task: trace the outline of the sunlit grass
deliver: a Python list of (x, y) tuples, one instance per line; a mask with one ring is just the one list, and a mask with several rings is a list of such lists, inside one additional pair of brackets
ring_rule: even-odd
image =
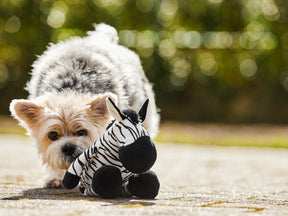
[(269, 139), (263, 138), (249, 138), (245, 137), (229, 136), (225, 138), (216, 138), (210, 137), (208, 138), (190, 135), (185, 134), (180, 132), (180, 133), (175, 132), (172, 136), (169, 136), (163, 135), (163, 132), (160, 132), (159, 136), (156, 139), (157, 142), (181, 143), (186, 144), (201, 145), (205, 145), (228, 146), (232, 146), (255, 147), (265, 147), (284, 148), (288, 148), (288, 138), (280, 137), (270, 137)]
[(284, 148), (288, 148), (288, 128), (279, 126), (260, 125), (248, 126), (227, 125), (207, 124), (189, 124), (169, 123), (165, 123), (161, 125), (160, 131), (156, 139), (156, 142), (173, 143), (178, 143), (198, 145), (232, 146), (255, 147), (263, 147)]
[[(265, 125), (244, 126), (240, 125), (200, 124), (184, 124), (172, 122), (166, 122), (161, 125), (159, 133), (155, 141), (160, 143), (179, 143), (193, 145), (204, 145), (227, 146), (259, 147), (288, 148), (288, 127), (281, 126)], [(0, 134), (10, 134), (25, 135), (27, 131), (18, 125), (17, 121), (10, 117), (0, 116)]]
[(16, 120), (12, 119), (12, 117), (4, 116), (0, 116), (0, 134), (10, 134), (25, 135), (26, 132), (25, 129), (19, 126)]

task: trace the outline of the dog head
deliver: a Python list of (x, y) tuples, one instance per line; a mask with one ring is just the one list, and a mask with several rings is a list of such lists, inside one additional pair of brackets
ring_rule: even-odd
[(10, 110), (13, 116), (25, 127), (29, 134), (36, 139), (38, 151), (42, 157), (43, 163), (48, 165), (54, 170), (67, 169), (73, 160), (77, 157), (103, 133), (110, 119), (110, 115), (106, 106), (106, 98), (111, 97), (117, 101), (116, 95), (110, 93), (99, 95), (87, 95), (71, 93), (59, 95), (55, 94), (49, 94), (31, 100), (17, 99), (13, 100), (10, 105)]

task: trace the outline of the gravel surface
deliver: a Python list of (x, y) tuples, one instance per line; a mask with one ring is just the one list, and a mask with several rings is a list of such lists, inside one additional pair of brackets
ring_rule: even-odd
[(83, 196), (78, 190), (52, 189), (42, 189), (43, 182), (46, 176), (45, 170), (41, 165), (32, 139), (24, 136), (8, 135), (0, 135), (1, 150), (0, 155), (1, 160), (0, 167), (0, 216), (13, 215), (17, 216), (34, 215), (95, 215), (99, 216), (106, 215), (146, 215), (204, 215), (288, 215), (288, 149), (223, 147), (188, 145), (162, 143), (158, 144), (158, 159), (153, 169), (158, 174), (161, 184), (160, 192), (155, 200), (132, 199), (117, 199), (111, 200), (88, 197)]

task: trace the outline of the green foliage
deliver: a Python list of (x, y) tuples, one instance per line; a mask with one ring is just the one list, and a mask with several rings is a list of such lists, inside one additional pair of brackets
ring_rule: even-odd
[(119, 32), (121, 44), (130, 48), (139, 54), (148, 78), (154, 83), (158, 104), (161, 109), (163, 119), (206, 121), (245, 122), (288, 122), (288, 68), (287, 64), (288, 56), (288, 16), (288, 6), (284, 0), (138, 0), (0, 0), (0, 82), (1, 100), (0, 113), (7, 114), (10, 100), (14, 98), (22, 98), (28, 95), (23, 89), (28, 78), (31, 65), (37, 56), (41, 54), (50, 42), (55, 43), (73, 36), (84, 36), (87, 30), (92, 30), (92, 23), (105, 23), (115, 26)]

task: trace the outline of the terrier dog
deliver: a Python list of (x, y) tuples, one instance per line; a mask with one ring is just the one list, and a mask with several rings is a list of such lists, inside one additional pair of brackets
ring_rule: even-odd
[(55, 188), (62, 186), (61, 182), (65, 172), (71, 163), (95, 140), (103, 133), (110, 120), (110, 116), (106, 106), (106, 98), (110, 97), (118, 103), (119, 108), (127, 108), (138, 109), (146, 98), (150, 99), (147, 115), (144, 125), (152, 137), (155, 137), (158, 131), (159, 117), (152, 88), (144, 73), (138, 56), (130, 50), (118, 44), (118, 38), (117, 31), (112, 27), (105, 24), (95, 25), (95, 31), (88, 32), (88, 36), (83, 38), (75, 37), (63, 42), (49, 46), (47, 50), (34, 62), (31, 79), (27, 84), (26, 89), (29, 93), (29, 99), (16, 99), (11, 102), (10, 109), (12, 114), (36, 141), (38, 150), (43, 162), (51, 170), (44, 187)]

